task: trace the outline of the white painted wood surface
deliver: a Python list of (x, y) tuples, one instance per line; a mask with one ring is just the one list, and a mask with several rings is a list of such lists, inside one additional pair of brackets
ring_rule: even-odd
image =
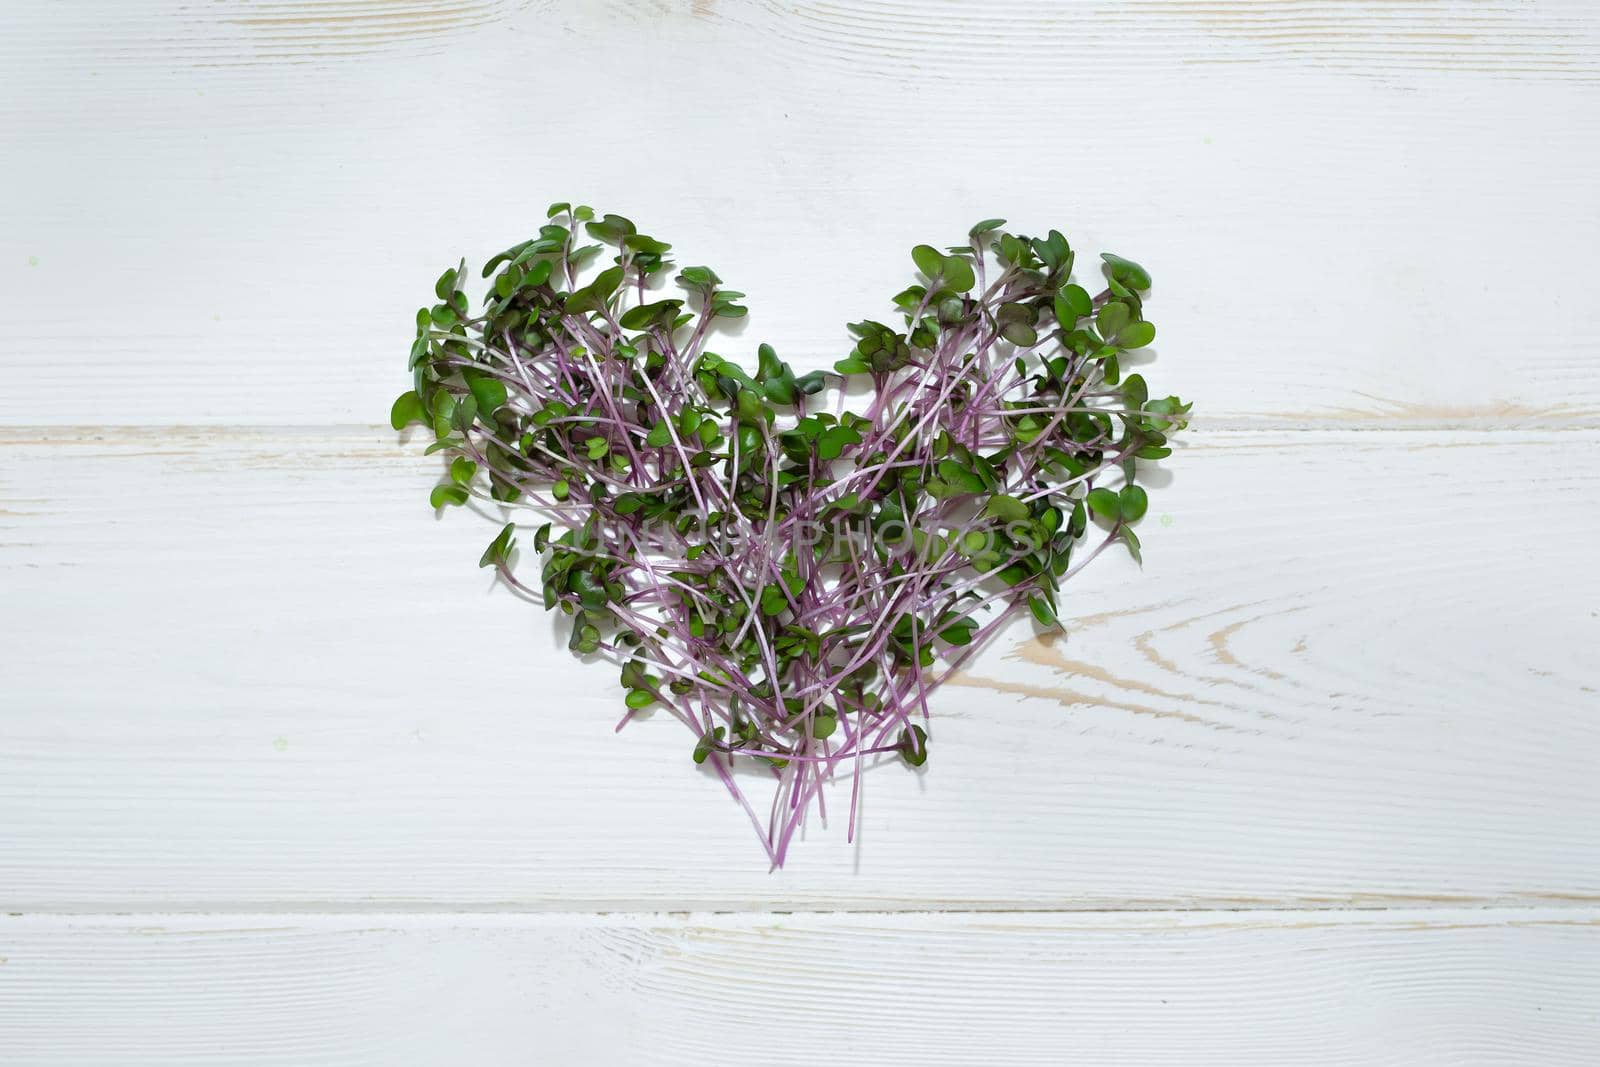
[[(1583, 0), (230, 0), (89, 1), (0, 8), (0, 277), (11, 311), (0, 358), (0, 908), (0, 1062), (13, 1063), (861, 1063), (1590, 1064), (1600, 1041), (1600, 575), (1593, 546), (1600, 513), (1600, 223), (1600, 12)], [(741, 817), (664, 717), (612, 734), (618, 704), (609, 671), (575, 662), (547, 624), (473, 569), (490, 519), (425, 509), (437, 465), (377, 426), (402, 383), (408, 316), (444, 263), (492, 255), (567, 196), (627, 214), (750, 292), (751, 320), (724, 352), (770, 340), (799, 368), (835, 359), (846, 320), (881, 311), (910, 271), (907, 249), (995, 214), (1141, 259), (1155, 274), (1156, 385), (1196, 399), (1202, 415), (1146, 519), (1146, 567), (1104, 559), (1073, 590), (1065, 641), (1010, 633), (935, 701), (935, 757), (922, 775), (886, 765), (869, 776), (862, 842), (814, 827), (783, 873), (767, 873)], [(527, 650), (489, 678), (470, 673), (488, 634)]]
[(844, 322), (883, 311), (910, 274), (909, 246), (958, 240), (973, 221), (999, 213), (1032, 230), (1060, 225), (1085, 252), (1122, 251), (1152, 268), (1164, 383), (1197, 401), (1210, 425), (1600, 426), (1600, 388), (1588, 344), (1600, 328), (1600, 306), (1579, 294), (1600, 263), (1592, 149), (1600, 132), (1600, 29), (1591, 4), (1336, 0), (810, 2), (372, 0), (11, 5), (0, 73), (7, 104), (6, 203), (0, 207), (0, 281), (17, 307), (7, 346), (32, 372), (8, 387), (3, 420), (19, 424), (380, 422), (401, 380), (409, 317), (441, 269), (463, 255), (478, 263), (532, 230), (549, 200), (579, 198), (629, 216), (751, 294), (745, 348), (766, 338), (799, 368), (837, 359)]
[(985, 1063), (1319, 1065), (1489, 1065), (1593, 1062), (1600, 923), (1594, 911), (1546, 910), (1497, 912), (1443, 910), (1370, 913), (922, 916), (283, 916), (0, 919), (0, 1030), (8, 1035), (7, 1062), (74, 1065), (290, 1063), (307, 1066), (430, 1062), (572, 1064), (828, 1063), (967, 1065)]
[[(0, 759), (0, 880), (23, 909), (122, 910), (449, 906), (555, 908), (1304, 906), (1317, 903), (1600, 901), (1600, 792), (1596, 787), (1600, 574), (1588, 565), (1600, 499), (1600, 441), (1587, 434), (1198, 433), (1178, 459), (1171, 485), (1153, 495), (1143, 573), (1122, 558), (1097, 561), (1063, 604), (1070, 636), (1045, 646), (1022, 626), (935, 698), (934, 759), (920, 776), (892, 763), (866, 777), (865, 831), (859, 849), (815, 827), (781, 876), (768, 876), (747, 821), (716, 780), (689, 763), (694, 738), (664, 715), (612, 732), (622, 708), (612, 669), (574, 660), (548, 618), (497, 588), (475, 560), (499, 522), (456, 511), (436, 520), (425, 501), (438, 465), (384, 431), (111, 431), (94, 441), (58, 431), (1, 434), (15, 514), (0, 517), (9, 601), (2, 644), (29, 650), (9, 669), (19, 706)], [(474, 667), (490, 634), (526, 651), (481, 679)]]

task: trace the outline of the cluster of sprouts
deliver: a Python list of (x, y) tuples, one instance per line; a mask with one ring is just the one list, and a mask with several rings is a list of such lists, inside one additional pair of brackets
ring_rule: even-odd
[[(424, 424), (450, 462), (448, 478), (431, 492), (436, 509), (478, 498), (495, 507), (531, 510), (543, 523), (508, 522), (482, 556), (517, 591), (570, 618), (570, 648), (617, 664), (629, 719), (660, 706), (690, 729), (694, 762), (710, 766), (749, 813), (772, 863), (779, 866), (810, 810), (825, 815), (824, 785), (846, 773), (851, 777), (849, 832), (853, 837), (862, 769), (887, 756), (920, 767), (928, 757), (928, 695), (1019, 611), (1053, 628), (1062, 584), (1113, 542), (1140, 552), (1133, 527), (1148, 509), (1136, 462), (1168, 456), (1167, 435), (1183, 427), (1189, 408), (1175, 397), (1152, 398), (1141, 375), (1120, 373), (1122, 353), (1150, 344), (1156, 331), (1143, 314), (1144, 268), (1114, 255), (1103, 256), (1104, 290), (1095, 295), (1072, 281), (1074, 253), (1059, 232), (1031, 240), (987, 219), (957, 248), (912, 250), (921, 279), (894, 298), (903, 323), (853, 323), (854, 348), (829, 371), (798, 375), (765, 344), (750, 367), (707, 350), (716, 322), (747, 313), (709, 267), (672, 268), (669, 245), (642, 234), (625, 218), (557, 203), (537, 235), (492, 258), (482, 272), (493, 283), (475, 315), (463, 290), (465, 266), (442, 274), (433, 305), (419, 310), (410, 360), (415, 386), (394, 403), (392, 425)], [(769, 813), (759, 816), (733, 773), (745, 763), (776, 779)], [(538, 583), (515, 573), (515, 533), (519, 532), (543, 567)], [(852, 411), (847, 392), (867, 387)]]

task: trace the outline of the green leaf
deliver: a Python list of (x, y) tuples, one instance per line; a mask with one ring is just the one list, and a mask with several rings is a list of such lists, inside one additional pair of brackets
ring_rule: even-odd
[(600, 220), (586, 224), (585, 229), (590, 236), (609, 244), (620, 245), (628, 237), (637, 233), (635, 225), (624, 217), (608, 213)]
[(430, 504), (435, 510), (447, 506), (459, 506), (464, 504), (469, 497), (468, 491), (459, 485), (451, 484), (442, 484), (435, 487), (430, 496)]
[(454, 267), (442, 273), (436, 282), (435, 291), (438, 298), (441, 302), (448, 303), (456, 289), (457, 271)]
[(1098, 515), (1110, 521), (1115, 521), (1121, 516), (1121, 506), (1118, 494), (1107, 488), (1098, 488), (1091, 491), (1086, 498), (1089, 509)]
[(1182, 430), (1187, 424), (1187, 416), (1193, 404), (1184, 404), (1176, 395), (1159, 399), (1148, 401), (1144, 406), (1144, 410), (1148, 415), (1153, 416), (1152, 423), (1160, 423), (1154, 427), (1164, 432)]
[(1031, 516), (1026, 504), (1011, 495), (1000, 494), (990, 498), (985, 506), (985, 514), (1007, 522), (1025, 521)]
[(999, 243), (999, 255), (1007, 263), (1013, 266), (1020, 265), (1027, 254), (1027, 246), (1021, 239), (1011, 234), (1002, 234)]
[(1103, 338), (1110, 343), (1129, 322), (1131, 318), (1131, 311), (1127, 305), (1116, 300), (1102, 307), (1096, 318), (1096, 324)]
[(625, 662), (622, 666), (620, 674), (620, 683), (623, 688), (628, 689), (645, 687), (649, 684), (642, 662), (636, 659)]
[(897, 747), (902, 758), (911, 766), (922, 766), (927, 760), (927, 734), (921, 726), (913, 725), (901, 731)]
[(725, 291), (719, 291), (713, 301), (712, 312), (714, 317), (742, 318), (748, 314), (748, 308), (733, 302), (737, 297), (743, 295)]
[(601, 636), (600, 631), (592, 624), (585, 623), (574, 626), (568, 647), (580, 655), (588, 655), (598, 650)]
[(813, 738), (822, 739), (829, 737), (836, 731), (838, 724), (837, 716), (834, 712), (826, 710), (819, 710), (812, 715), (810, 733)]
[(514, 545), (514, 537), (515, 523), (507, 523), (496, 537), (488, 546), (480, 558), (479, 568), (504, 564), (507, 560), (510, 552)]
[(1123, 526), (1120, 530), (1120, 536), (1136, 562), (1142, 564), (1142, 555), (1140, 541), (1130, 526)]
[(860, 433), (851, 427), (841, 425), (826, 428), (818, 440), (816, 453), (819, 460), (828, 461), (838, 458), (848, 445), (859, 443), (861, 439)]
[(1070, 267), (1074, 257), (1069, 244), (1065, 238), (1059, 231), (1051, 230), (1045, 240), (1035, 239), (1031, 241), (1031, 247), (1049, 273), (1064, 275), (1070, 272)]
[(1088, 520), (1086, 508), (1083, 501), (1076, 501), (1069, 519), (1067, 529), (1068, 535), (1073, 538), (1081, 537), (1086, 530)]
[(427, 425), (430, 420), (419, 395), (414, 391), (408, 391), (398, 397), (391, 408), (390, 421), (393, 428), (397, 431), (414, 422), (419, 422)]
[(954, 646), (963, 646), (971, 644), (977, 628), (977, 624), (975, 620), (969, 618), (960, 620), (946, 627), (938, 632), (939, 638)]
[(957, 292), (968, 292), (976, 283), (976, 277), (973, 266), (965, 258), (958, 256), (946, 256), (943, 260), (943, 277), (945, 286)]
[(718, 726), (701, 737), (693, 752), (693, 761), (697, 764), (703, 764), (712, 751), (718, 748), (726, 735), (725, 727)]
[(618, 290), (625, 276), (625, 270), (620, 266), (614, 266), (598, 273), (591, 283), (591, 288), (598, 294), (604, 298), (608, 298)]
[(912, 251), (912, 257), (919, 270), (930, 278), (939, 277), (943, 268), (945, 257), (934, 247), (923, 244), (914, 247)]
[(779, 376), (783, 373), (786, 366), (778, 357), (775, 350), (770, 344), (763, 343), (758, 346), (758, 361), (757, 378), (763, 380)]
[(1121, 518), (1127, 522), (1136, 522), (1146, 514), (1148, 506), (1148, 497), (1146, 492), (1142, 487), (1135, 485), (1128, 485), (1121, 489), (1118, 497)]
[(465, 457), (456, 457), (450, 465), (449, 472), (452, 481), (461, 486), (467, 486), (475, 475), (477, 471), (477, 463)]
[(1014, 321), (1019, 321), (1032, 325), (1038, 320), (1034, 309), (1023, 303), (1013, 301), (1001, 304), (995, 311), (996, 321), (1002, 324)]
[(1019, 560), (1003, 568), (998, 574), (999, 578), (1011, 586), (1017, 586), (1035, 577), (1035, 572), (1028, 562)]
[(506, 387), (499, 379), (485, 375), (475, 374), (468, 379), (469, 389), (477, 403), (478, 411), (488, 416), (501, 407), (507, 402), (508, 395)]
[(664, 300), (658, 302), (639, 305), (630, 309), (621, 316), (619, 323), (624, 329), (641, 330), (656, 326), (668, 326), (676, 316), (678, 309), (682, 307), (682, 300)]
[(986, 233), (1000, 228), (1005, 225), (1006, 220), (1001, 218), (992, 218), (981, 221), (973, 226), (969, 231), (969, 236), (976, 238)]
[(965, 467), (957, 461), (952, 459), (940, 460), (937, 469), (941, 479), (955, 489), (963, 493), (981, 493), (987, 488), (982, 478), (975, 472)]
[(1004, 339), (1021, 348), (1027, 348), (1037, 343), (1038, 337), (1036, 329), (1032, 326), (1019, 320), (1013, 320), (1005, 323), (1000, 333)]
[(1143, 377), (1138, 374), (1131, 374), (1123, 382), (1121, 388), (1124, 401), (1128, 407), (1135, 409), (1141, 408), (1148, 398), (1148, 387)]
[(1028, 606), (1036, 620), (1042, 625), (1049, 628), (1054, 628), (1059, 624), (1054, 610), (1047, 601), (1037, 596), (1029, 596), (1028, 601)]
[(450, 420), (451, 426), (465, 433), (470, 430), (477, 416), (478, 408), (477, 401), (470, 393), (455, 407)]
[(682, 269), (675, 280), (680, 284), (688, 288), (708, 289), (720, 283), (720, 279), (711, 268), (702, 266), (690, 266)]
[(819, 392), (824, 388), (826, 383), (824, 374), (820, 371), (813, 371), (795, 379), (795, 386), (803, 393), (807, 395), (813, 395)]
[(735, 410), (740, 420), (753, 424), (763, 420), (763, 413), (766, 409), (755, 390), (747, 388), (739, 388), (735, 395)]
[(523, 287), (532, 287), (542, 285), (547, 282), (553, 271), (553, 264), (548, 260), (541, 260), (528, 269), (523, 281)]
[(586, 610), (597, 611), (604, 608), (610, 595), (604, 584), (590, 571), (578, 570), (571, 573), (570, 583), (572, 591), (578, 595), (581, 604)]
[(619, 288), (624, 276), (623, 267), (617, 266), (600, 272), (590, 284), (567, 295), (564, 304), (565, 311), (570, 314), (581, 314), (598, 311)]
[(1101, 257), (1107, 265), (1110, 276), (1115, 280), (1133, 289), (1140, 290), (1148, 290), (1152, 284), (1150, 276), (1144, 268), (1135, 262), (1113, 254), (1105, 253)]
[(622, 245), (625, 249), (642, 255), (659, 256), (670, 250), (671, 246), (654, 238), (641, 234), (632, 234), (623, 238)]
[(1056, 319), (1064, 329), (1072, 329), (1080, 318), (1092, 312), (1092, 300), (1086, 290), (1075, 284), (1067, 284), (1055, 295), (1053, 303)]
[[(657, 698), (654, 693), (643, 689), (631, 689), (625, 697), (625, 705), (632, 710), (639, 710), (655, 702)], [(700, 758), (695, 762), (701, 762)]]
[(1135, 349), (1143, 347), (1149, 344), (1154, 340), (1156, 333), (1155, 326), (1146, 320), (1131, 323), (1119, 331), (1114, 342), (1124, 349)]

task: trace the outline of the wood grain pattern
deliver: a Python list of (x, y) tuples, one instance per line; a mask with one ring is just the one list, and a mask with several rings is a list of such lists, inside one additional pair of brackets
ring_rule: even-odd
[(0, 163), (0, 281), (18, 308), (1, 358), (14, 371), (0, 409), (5, 425), (373, 423), (403, 386), (411, 314), (444, 264), (482, 260), (527, 233), (550, 200), (585, 197), (676, 243), (683, 262), (709, 262), (751, 295), (752, 320), (720, 347), (743, 356), (768, 339), (798, 367), (829, 365), (842, 352), (845, 322), (882, 312), (909, 276), (912, 244), (958, 239), (972, 220), (1001, 212), (1026, 229), (1062, 226), (1091, 262), (1104, 249), (1134, 255), (1154, 271), (1160, 386), (1194, 397), (1212, 427), (1600, 428), (1599, 308), (1571, 288), (1600, 269), (1600, 217), (1591, 188), (1600, 136), (1600, 18), (1590, 4), (1382, 3), (920, 3), (457, 2), (453, 0), (77, 5), (11, 5), (0, 17), (0, 126), (11, 149)]
[[(1600, 568), (1600, 307), (1585, 288), (1600, 271), (1600, 8), (1579, 0), (85, 0), (0, 7), (0, 282), (10, 301), (0, 365), (0, 913), (0, 1057), (6, 1064), (1053, 1063), (1294, 1066), (1590, 1064), (1600, 1043)], [(870, 772), (859, 845), (814, 825), (781, 874), (767, 873), (744, 819), (665, 716), (612, 734), (621, 706), (610, 670), (574, 661), (550, 623), (474, 568), (490, 518), (425, 508), (439, 466), (374, 426), (402, 386), (412, 311), (444, 264), (492, 255), (572, 196), (627, 215), (749, 292), (753, 317), (717, 347), (743, 357), (765, 339), (801, 369), (838, 358), (845, 321), (884, 311), (912, 268), (906, 250), (995, 214), (1142, 260), (1157, 278), (1155, 387), (1197, 400), (1200, 418), (1144, 522), (1147, 565), (1102, 559), (1072, 591), (1061, 640), (1013, 629), (937, 696), (929, 767)]]
[[(0, 906), (11, 910), (663, 908), (1029, 908), (1375, 906), (1393, 903), (1593, 903), (1600, 899), (1598, 671), (1600, 576), (1589, 564), (1600, 485), (1600, 434), (1198, 433), (1175, 461), (1171, 486), (1153, 492), (1143, 573), (1122, 557), (1099, 560), (1066, 599), (1067, 639), (1041, 644), (1022, 626), (935, 698), (934, 755), (924, 776), (890, 764), (868, 776), (861, 848), (815, 826), (782, 875), (768, 876), (742, 813), (688, 761), (692, 738), (663, 716), (611, 733), (622, 709), (612, 670), (575, 661), (552, 623), (473, 567), (499, 520), (455, 512), (435, 520), (424, 499), (440, 467), (386, 431), (11, 431), (0, 438), (0, 569), (7, 591), (0, 646), (16, 650), (0, 700)], [(489, 643), (510, 651), (485, 671)]]
[(954, 70), (965, 64), (1045, 60), (1081, 51), (1111, 49), (1130, 64), (1145, 58), (1151, 37), (1186, 49), (1187, 61), (1198, 64), (1258, 64), (1332, 72), (1412, 85), (1437, 72), (1519, 79), (1554, 79), (1590, 82), (1600, 79), (1600, 31), (1591, 8), (1581, 2), (1510, 4), (1486, 0), (1441, 3), (1436, 0), (1105, 0), (1088, 3), (1032, 3), (1014, 0), (979, 5), (960, 0), (931, 4), (917, 0), (817, 0), (792, 5), (792, 18), (774, 21), (798, 43), (853, 60), (882, 57)]
[(1369, 915), (893, 916), (699, 916), (317, 917), (0, 919), (0, 1036), (15, 1067), (122, 1065), (517, 1063), (766, 1064), (1093, 1064), (1368, 1067), (1432, 1064), (1472, 1067), (1588, 1065), (1600, 1036), (1593, 991), (1600, 978), (1600, 913), (1446, 910)]

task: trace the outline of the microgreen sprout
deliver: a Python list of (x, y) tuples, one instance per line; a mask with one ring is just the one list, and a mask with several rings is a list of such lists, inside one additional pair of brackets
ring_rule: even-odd
[[(429, 501), (437, 509), (471, 501), (534, 518), (506, 522), (479, 559), (519, 592), (570, 618), (570, 649), (618, 667), (626, 721), (659, 707), (688, 727), (693, 762), (711, 767), (752, 817), (772, 864), (780, 865), (809, 811), (825, 812), (824, 784), (852, 775), (849, 833), (854, 834), (861, 771), (883, 757), (920, 767), (929, 759), (928, 696), (1013, 616), (1026, 611), (1043, 628), (1057, 627), (1062, 583), (1115, 542), (1140, 555), (1134, 528), (1149, 507), (1138, 463), (1169, 456), (1168, 435), (1185, 427), (1190, 406), (1176, 397), (1152, 398), (1142, 375), (1122, 372), (1126, 353), (1151, 344), (1156, 330), (1143, 313), (1149, 273), (1124, 257), (1105, 255), (1090, 289), (1073, 281), (1074, 252), (1059, 231), (1031, 239), (986, 219), (957, 247), (912, 249), (919, 280), (893, 298), (899, 321), (852, 323), (853, 347), (831, 370), (797, 374), (768, 344), (758, 346), (753, 367), (708, 350), (717, 323), (747, 314), (739, 294), (707, 266), (673, 267), (669, 247), (622, 217), (558, 202), (537, 234), (492, 258), (481, 272), (489, 287), (479, 312), (470, 310), (465, 263), (440, 275), (431, 305), (418, 310), (410, 360), (414, 387), (393, 403), (391, 425), (424, 424), (449, 466)], [(735, 778), (745, 764), (776, 780), (770, 813), (759, 817)], [(538, 582), (525, 581), (514, 566), (518, 533), (543, 563)], [(853, 379), (869, 386), (863, 410), (847, 409), (844, 388)]]

